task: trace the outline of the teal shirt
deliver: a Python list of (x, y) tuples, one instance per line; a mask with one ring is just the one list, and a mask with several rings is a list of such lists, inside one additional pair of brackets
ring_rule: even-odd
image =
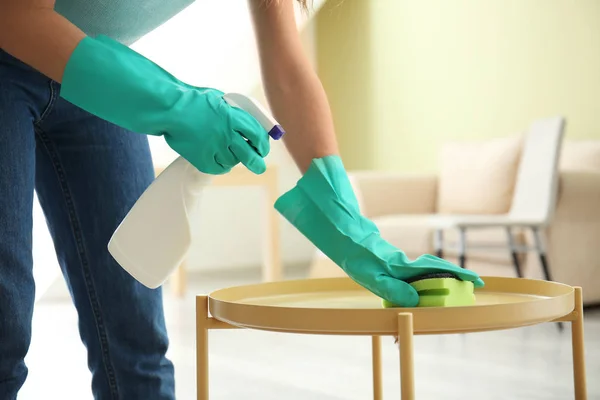
[(100, 34), (106, 35), (124, 44), (129, 45), (161, 25), (191, 4), (195, 0), (56, 0), (55, 10), (89, 36), (93, 37)]

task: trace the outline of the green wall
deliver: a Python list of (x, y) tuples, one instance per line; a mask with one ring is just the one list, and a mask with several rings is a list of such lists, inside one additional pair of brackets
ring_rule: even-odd
[(329, 99), (337, 132), (340, 138), (339, 146), (346, 165), (355, 168), (370, 168), (375, 161), (375, 147), (377, 143), (374, 137), (373, 125), (376, 115), (374, 96), (376, 91), (372, 58), (372, 30), (368, 23), (371, 6), (369, 1), (328, 0), (316, 17), (316, 53), (318, 73), (323, 83)]
[(331, 0), (317, 17), (318, 70), (331, 102), (343, 157), (349, 169), (367, 168), (423, 172), (436, 170), (439, 146), (446, 140), (463, 139), (481, 139), (513, 134), (522, 131), (533, 118), (562, 114), (567, 118), (567, 139), (600, 138), (600, 0), (471, 0)]

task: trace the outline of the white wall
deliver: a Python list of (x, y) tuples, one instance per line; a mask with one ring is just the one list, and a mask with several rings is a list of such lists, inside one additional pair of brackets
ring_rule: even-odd
[[(153, 60), (182, 80), (194, 85), (214, 87), (226, 92), (234, 91), (256, 95), (257, 90), (262, 94), (258, 59), (246, 1), (200, 0), (131, 47)], [(208, 190), (202, 200), (199, 214), (193, 223), (194, 245), (190, 255), (190, 269), (215, 269), (233, 267), (257, 267), (261, 262), (261, 244), (259, 235), (266, 220), (263, 211), (260, 189), (248, 188), (219, 188)], [(38, 205), (36, 216), (34, 270), (40, 295), (60, 276), (50, 239)], [(312, 255), (313, 246), (281, 218), (281, 252), (285, 263), (307, 262)], [(280, 175), (280, 192), (290, 189), (300, 176), (281, 142), (272, 142), (272, 152), (267, 158), (267, 163), (277, 165)], [(177, 156), (167, 145), (162, 138), (149, 137), (156, 164), (166, 165)], [(298, 11), (297, 22), (303, 30), (307, 50), (314, 62), (314, 53), (312, 24), (308, 23), (314, 14), (307, 16)], [(319, 10), (324, 0), (314, 2), (314, 11)]]

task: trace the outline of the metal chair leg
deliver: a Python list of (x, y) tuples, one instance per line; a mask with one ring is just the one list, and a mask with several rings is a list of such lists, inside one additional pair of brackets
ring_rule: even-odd
[(518, 256), (517, 248), (514, 239), (511, 228), (507, 227), (506, 229), (507, 233), (509, 247), (510, 249), (514, 267), (518, 278), (523, 278), (522, 270), (521, 270), (519, 261)]
[[(538, 227), (533, 227), (532, 229), (534, 237), (535, 245), (537, 251), (539, 256), (541, 266), (543, 271), (544, 278), (549, 281), (553, 281), (551, 276), (547, 259), (546, 254), (545, 248), (542, 241), (541, 234)], [(562, 322), (558, 322), (559, 330), (563, 331), (564, 327)]]
[(534, 236), (535, 244), (537, 250), (539, 255), (540, 261), (544, 275), (544, 278), (549, 281), (553, 281), (552, 280), (546, 256), (546, 252), (542, 240), (541, 235), (538, 228), (532, 228)]
[(460, 236), (459, 241), (459, 263), (460, 267), (464, 269), (466, 266), (466, 228), (461, 227), (459, 231)]
[(437, 229), (434, 233), (434, 248), (436, 256), (440, 258), (443, 258), (443, 230), (441, 229)]

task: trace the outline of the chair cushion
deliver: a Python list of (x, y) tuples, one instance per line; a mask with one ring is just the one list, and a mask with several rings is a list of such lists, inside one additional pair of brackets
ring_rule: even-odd
[(408, 215), (395, 215), (373, 218), (373, 221), (377, 226), (382, 237), (393, 245), (401, 249), (410, 257), (417, 257), (421, 255), (433, 252), (433, 241), (432, 230), (428, 222), (430, 215)]
[(600, 140), (573, 140), (569, 141), (565, 141), (560, 158), (560, 164), (561, 170), (589, 172), (600, 172)]
[(457, 214), (497, 214), (509, 212), (511, 204), (519, 162), (522, 139), (521, 135), (473, 142), (451, 142), (444, 145), (441, 152), (438, 202), (437, 206), (440, 213)]

